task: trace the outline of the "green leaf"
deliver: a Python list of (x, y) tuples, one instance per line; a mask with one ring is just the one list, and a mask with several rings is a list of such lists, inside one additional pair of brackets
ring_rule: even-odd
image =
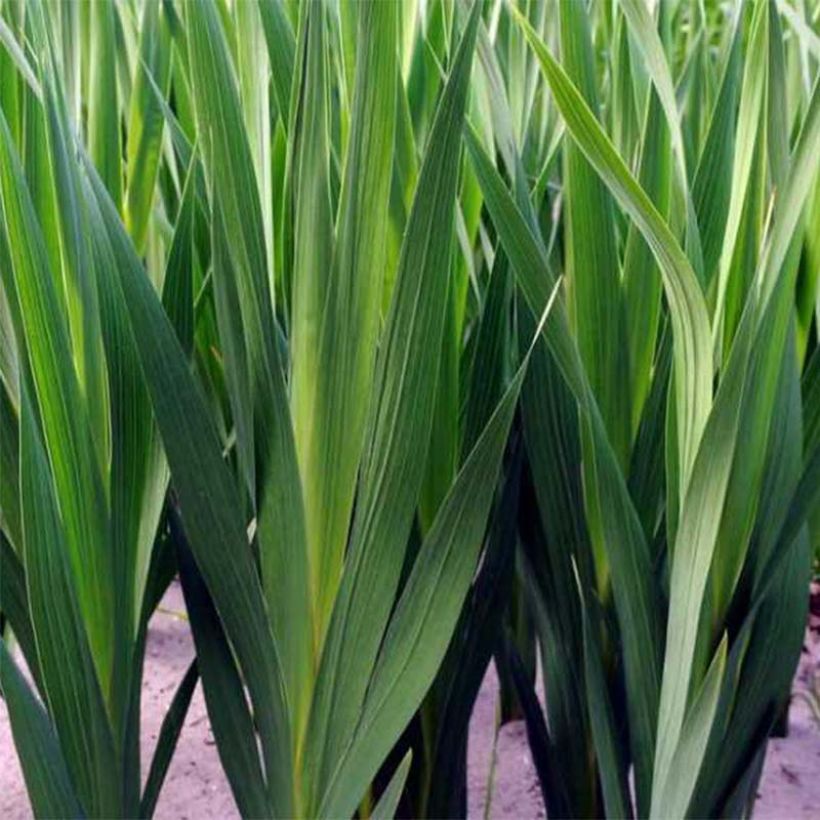
[(252, 403), (248, 400), (251, 394), (246, 347), (236, 282), (236, 272), (233, 266), (229, 250), (230, 243), (220, 202), (215, 200), (210, 221), (213, 300), (219, 334), (224, 373), (236, 439), (236, 446), (239, 469), (249, 492), (253, 498), (256, 482), (256, 465), (254, 455), (255, 438)]
[[(809, 110), (794, 151), (786, 186), (782, 191), (767, 249), (756, 274), (760, 297), (747, 302), (703, 437), (684, 501), (674, 550), (665, 661), (658, 729), (659, 746), (655, 764), (654, 787), (659, 790), (670, 776), (671, 757), (678, 741), (692, 686), (699, 682), (695, 661), (701, 611), (712, 563), (717, 557), (721, 587), (716, 600), (716, 625), (719, 629), (747, 547), (762, 478), (760, 461), (765, 455), (779, 372), (782, 366), (796, 270), (794, 233), (819, 160), (814, 147), (820, 137), (820, 97), (816, 85)], [(792, 520), (789, 527), (802, 524)]]
[(268, 55), (271, 67), (271, 76), (280, 114), (287, 128), (289, 115), (291, 90), (293, 80), (296, 45), (292, 27), (284, 8), (283, 0), (259, 0), (259, 11), (268, 49)]
[(519, 506), (524, 448), (519, 435), (512, 433), (502, 482), (487, 533), (486, 546), (448, 650), (430, 695), (436, 702), (435, 746), (429, 757), (430, 771), (435, 773), (426, 796), (426, 812), (428, 816), (449, 817), (465, 815), (467, 810), (468, 740), (472, 712), (493, 653), (502, 638), (503, 616), (512, 592), (515, 574), (516, 522)]
[[(106, 504), (89, 417), (71, 357), (68, 324), (56, 289), (42, 235), (5, 119), (0, 114), (0, 191), (4, 221), (39, 413), (52, 470), (66, 539), (67, 553), (77, 587), (77, 599), (89, 632), (91, 650), (105, 690), (111, 672), (113, 642), (112, 629), (114, 604), (111, 558), (106, 536)], [(95, 346), (101, 343), (92, 335), (88, 340)], [(90, 268), (83, 276), (94, 279)]]
[[(634, 223), (629, 224), (623, 264), (623, 283), (630, 364), (629, 372), (632, 396), (631, 419), (631, 432), (634, 439), (647, 396), (651, 391), (652, 374), (661, 310), (662, 281), (650, 249)], [(661, 214), (668, 214), (671, 175), (669, 151), (669, 136), (660, 114), (660, 103), (656, 94), (651, 92), (645, 114), (641, 146), (639, 181)]]
[(394, 772), (388, 784), (373, 809), (371, 816), (372, 820), (392, 820), (395, 816), (399, 801), (409, 772), (412, 759), (412, 750), (408, 750), (401, 762)]
[[(726, 785), (745, 764), (751, 748), (768, 734), (768, 727), (790, 690), (793, 672), (803, 642), (805, 613), (805, 586), (809, 573), (809, 544), (804, 527), (781, 542), (780, 535), (802, 472), (801, 402), (797, 363), (792, 355), (788, 355), (779, 377), (774, 419), (769, 440), (765, 476), (741, 594), (750, 596), (752, 602), (731, 651), (716, 723), (696, 791), (698, 801), (689, 806), (692, 813), (703, 813), (702, 807), (718, 803), (725, 796)], [(773, 561), (775, 550), (780, 556)]]
[[(262, 215), (253, 164), (245, 130), (236, 81), (218, 11), (213, 0), (187, 2), (186, 6), (189, 52), (199, 140), (216, 213), (223, 222), (237, 292), (246, 351), (249, 386), (248, 394), (242, 397), (253, 414), (253, 443), (246, 445), (255, 452), (256, 469), (254, 490), (263, 581), (268, 615), (286, 679), (288, 706), (295, 717), (305, 714), (311, 658), (311, 617), (303, 501), (292, 427), (270, 293)], [(264, 742), (283, 744), (281, 733), (270, 734)], [(279, 789), (272, 789), (276, 800), (288, 800)], [(229, 638), (237, 639), (228, 627)], [(225, 615), (216, 597), (217, 608)]]
[(88, 132), (89, 152), (116, 206), (120, 210), (122, 198), (121, 133), (119, 104), (117, 87), (115, 17), (118, 13), (114, 0), (100, 0), (89, 7), (90, 42), (90, 53), (89, 60), (90, 74), (88, 82), (90, 93), (88, 119)]
[[(317, 597), (316, 647), (320, 648), (341, 575), (373, 381), (386, 250), (395, 115), (397, 66), (395, 54), (396, 32), (395, 10), (390, 4), (372, 3), (360, 6), (360, 43), (351, 129), (337, 220), (337, 234), (327, 286), (321, 292), (323, 306), (316, 350), (315, 369), (305, 369), (305, 376), (314, 382), (313, 403), (303, 408), (293, 404), (295, 417), (303, 410), (303, 422), (296, 427), (305, 435), (300, 452), (313, 580), (312, 591)], [(311, 208), (315, 220), (317, 205), (307, 186), (304, 207)], [(318, 225), (304, 239), (316, 245)], [(294, 392), (297, 372), (294, 363)], [(308, 128), (297, 121), (297, 128)]]
[(442, 336), (435, 402), (431, 426), (427, 459), (418, 504), (418, 517), (421, 533), (426, 535), (438, 509), (454, 479), (458, 462), (459, 380), (459, 365), (458, 356), (461, 339), (458, 327), (456, 281), (458, 270), (453, 268), (449, 290), (446, 298), (446, 311)]
[(165, 272), (163, 279), (162, 300), (166, 313), (175, 329), (181, 346), (186, 353), (190, 354), (193, 347), (195, 325), (194, 310), (194, 286), (193, 277), (195, 261), (194, 236), (197, 166), (196, 160), (192, 160), (189, 164), (183, 189), (172, 242), (168, 254)]
[(246, 699), (241, 678), (212, 600), (194, 562), (179, 519), (173, 512), (170, 518), (172, 536), (175, 542), (180, 576), (197, 652), (197, 663), (202, 675), (203, 689), (213, 731), (221, 761), (238, 807), (243, 816), (256, 817), (267, 815), (269, 802), (265, 781), (260, 763), (252, 717)]
[(4, 273), (0, 278), (0, 385), (10, 406), (14, 408), (19, 407), (19, 378), (21, 353), (18, 349), (18, 344), (15, 332), (15, 322), (19, 323), (19, 305), (17, 304), (9, 251), (4, 233), (0, 232), (0, 252)]
[(233, 5), (233, 34), (236, 40), (235, 62), (245, 129), (254, 165), (260, 200), (271, 292), (273, 294), (274, 260), (273, 182), (271, 165), (272, 151), (271, 129), (276, 126), (271, 114), (270, 67), (268, 63), (268, 51), (259, 13), (260, 6), (252, 1)]
[[(113, 574), (115, 646), (113, 676), (108, 695), (114, 732), (119, 736), (124, 732), (125, 702), (134, 638), (137, 633), (142, 589), (162, 505), (150, 506), (150, 492), (146, 497), (146, 488), (150, 489), (155, 471), (159, 471), (160, 494), (164, 495), (167, 484), (167, 470), (162, 462), (152, 461), (152, 445), (156, 435), (152, 421), (150, 402), (142, 377), (126, 314), (118, 299), (115, 281), (109, 273), (117, 263), (91, 188), (86, 187), (87, 220), (100, 308), (101, 323), (108, 373), (111, 441), (110, 464), (106, 477), (109, 505), (108, 534)], [(145, 506), (146, 499), (149, 503), (147, 518)]]
[(594, 740), (602, 787), (606, 817), (627, 818), (633, 816), (627, 775), (628, 771), (617, 731), (615, 716), (607, 687), (599, 636), (600, 617), (591, 622), (590, 614), (591, 605), (583, 600), (583, 592), (578, 579), (579, 591), (582, 599), (584, 674), (587, 690), (587, 700), (590, 713), (590, 724)]
[[(605, 430), (576, 348), (570, 335), (565, 311), (560, 301), (545, 327), (545, 339), (559, 371), (582, 412), (582, 433), (586, 435), (585, 492), (599, 515), (598, 524), (602, 531), (600, 542), (605, 546), (623, 642), (631, 737), (636, 758), (636, 777), (640, 808), (648, 797), (652, 765), (660, 672), (658, 666), (660, 630), (657, 594), (653, 588), (650, 557), (639, 520)], [(553, 279), (545, 254), (474, 134), (467, 131), (467, 142), (487, 206), (531, 312), (539, 311), (545, 302), (544, 289)]]
[[(43, 225), (44, 231), (51, 228), (55, 209), (63, 257), (63, 274), (69, 331), (77, 377), (85, 402), (100, 466), (107, 463), (109, 442), (109, 422), (106, 398), (105, 366), (100, 322), (98, 297), (84, 212), (81, 187), (74, 150), (74, 133), (67, 111), (65, 95), (52, 59), (44, 80), (46, 133), (56, 201), (56, 209), (51, 200), (50, 182), (44, 178), (41, 182), (43, 188), (38, 193), (39, 216), (50, 212), (49, 222)], [(44, 239), (50, 243), (57, 240), (49, 229)], [(50, 254), (51, 265), (57, 265), (53, 250)], [(59, 269), (54, 267), (52, 273), (59, 282)], [(45, 157), (38, 157), (39, 164), (46, 162)], [(43, 175), (47, 174), (46, 168), (39, 168)]]
[(150, 85), (149, 73), (164, 96), (170, 88), (172, 49), (170, 30), (163, 3), (159, 0), (148, 0), (143, 6), (139, 30), (138, 61), (131, 97), (127, 134), (127, 186), (124, 207), (125, 224), (138, 252), (144, 249), (162, 151), (164, 115)]
[(731, 469), (733, 451), (736, 444), (739, 411), (750, 347), (750, 312), (738, 331), (729, 364), (720, 384), (692, 473), (692, 479), (681, 506), (680, 521), (675, 539), (670, 584), (670, 601), (658, 727), (658, 747), (654, 763), (653, 798), (662, 789), (668, 776), (671, 757), (676, 747), (686, 711), (691, 684), (701, 608)]
[(699, 228), (690, 191), (682, 131), (670, 67), (664, 54), (662, 42), (644, 0), (619, 0), (633, 37), (632, 42), (640, 50), (664, 112), (670, 136), (673, 153), (676, 159), (677, 181), (682, 194), (686, 211), (686, 245), (688, 257), (695, 272), (702, 279), (703, 260)]
[(140, 803), (140, 817), (148, 818), (153, 816), (157, 801), (185, 720), (194, 690), (199, 679), (198, 668), (196, 658), (189, 666), (178, 687), (162, 723)]
[(557, 750), (551, 738), (533, 682), (512, 640), (508, 637), (505, 642), (504, 650), (511, 674), (517, 697), (523, 713), (534, 766), (538, 776), (546, 811), (555, 816), (562, 817), (570, 814), (570, 803), (564, 783), (556, 771)]
[(381, 343), (374, 384), (375, 400), (371, 403), (360, 486), (347, 561), (322, 656), (305, 752), (307, 794), (317, 801), (355, 727), (370, 674), (392, 604), (421, 483), (426, 456), (444, 320), (461, 135), (478, 13), (476, 5), (462, 39), (433, 124), (404, 240), (391, 307)]
[(19, 501), (19, 423), (17, 411), (4, 383), (0, 383), (0, 525), (14, 547), (19, 551), (21, 550), (22, 538)]
[[(764, 100), (768, 71), (768, 60), (747, 59), (745, 63), (735, 139), (736, 150), (734, 156), (730, 199), (718, 270), (716, 317), (722, 318), (731, 266), (750, 183), (758, 131), (762, 129)], [(758, 3), (755, 8), (749, 49), (754, 53), (761, 54), (768, 52), (768, 16), (766, 3)]]
[(711, 404), (711, 363), (710, 326), (703, 295), (692, 267), (665, 222), (619, 156), (577, 89), (526, 20), (519, 15), (517, 19), (524, 29), (552, 91), (554, 99), (567, 125), (568, 131), (620, 204), (634, 220), (654, 254), (660, 268), (669, 305), (675, 342), (674, 349), (675, 400), (677, 404), (680, 460), (682, 477), (681, 490), (685, 491), (695, 455)]
[[(621, 464), (626, 462), (630, 436), (630, 392), (623, 387), (629, 378), (629, 358), (623, 354), (627, 343), (611, 197), (594, 169), (574, 141), (564, 145), (563, 189), (565, 197), (565, 268), (571, 301), (570, 310), (578, 348), (612, 445)], [(562, 60), (568, 74), (592, 111), (598, 108), (591, 38), (585, 5), (578, 2), (559, 3)]]
[(15, 639), (22, 653), (31, 676), (40, 691), (43, 691), (42, 678), (40, 673), (36, 642), (29, 613), (29, 602), (25, 574), (22, 562), (10, 544), (4, 532), (0, 531), (0, 610), (13, 630)]
[(703, 240), (704, 280), (707, 285), (711, 283), (719, 261), (731, 194), (731, 186), (737, 115), (737, 101), (740, 91), (741, 71), (743, 66), (742, 53), (742, 24), (743, 14), (737, 14), (718, 96), (713, 109), (705, 142), (697, 167), (692, 187), (692, 194)]
[(653, 790), (651, 817), (685, 817), (702, 763), (704, 753), (715, 716), (726, 661), (727, 641), (725, 637), (720, 644), (700, 689), (687, 714), (671, 765), (674, 776)]
[(0, 39), (8, 57), (35, 96), (40, 97), (42, 93), (40, 84), (30, 63), (14, 32), (6, 20), (0, 17)]
[(508, 317), (510, 309), (513, 283), (506, 257), (503, 252), (496, 254), (495, 262), (487, 286), (485, 299), (478, 328), (476, 345), (469, 378), (461, 452), (466, 456), (472, 448), (501, 396), (506, 363), (505, 358), (509, 336)]
[(43, 706), (37, 701), (9, 652), (4, 641), (0, 640), (0, 686), (8, 709), (13, 738), (35, 817), (83, 818), (85, 814), (77, 799), (56, 735)]
[[(300, 81), (296, 91), (291, 149), (292, 177), (289, 181), (293, 231), (290, 330), (289, 342), (291, 358), (291, 411), (300, 466), (310, 479), (310, 468), (304, 469), (314, 443), (312, 409), (317, 406), (317, 373), (319, 369), (319, 339), (333, 261), (334, 225), (330, 184), (330, 86), (326, 13), (324, 3), (311, 3), (302, 7), (299, 45)], [(308, 508), (306, 516), (312, 587), (317, 589), (326, 561), (320, 551), (326, 546), (315, 535), (315, 514)], [(324, 597), (324, 590), (315, 593)], [(331, 588), (336, 579), (331, 577)]]
[[(299, 461), (302, 465), (312, 443), (311, 409), (316, 405), (316, 373), (318, 369), (319, 342), (325, 299), (330, 281), (334, 239), (334, 225), (330, 186), (330, 85), (326, 10), (323, 3), (311, 3), (301, 7), (299, 29), (299, 82), (294, 87), (293, 118), (288, 158), (291, 174), (286, 183), (286, 218), (292, 222), (293, 237), (288, 256), (293, 265), (290, 278), (291, 409)], [(313, 573), (317, 573), (321, 556), (311, 554), (318, 547), (310, 534), (309, 541)], [(315, 583), (318, 576), (313, 576), (310, 582)]]
[[(334, 768), (318, 814), (345, 817), (352, 812), (368, 783), (412, 716), (432, 682), (446, 651), (476, 567), (505, 446), (529, 359), (531, 347), (463, 466), (443, 503), (424, 542), (392, 616), (367, 693), (361, 718), (351, 745)], [(535, 335), (537, 340), (558, 292), (556, 286)]]
[[(535, 505), (523, 504), (518, 522), (521, 530), (520, 574), (538, 634), (544, 680), (550, 680), (550, 696), (544, 703), (551, 745), (557, 751), (551, 755), (550, 772), (543, 786), (550, 792), (560, 780), (564, 802), (558, 814), (591, 814), (597, 812), (597, 800), (588, 790), (590, 760), (593, 753), (584, 707), (583, 628), (571, 561), (577, 561), (587, 584), (594, 584), (593, 552), (585, 520), (581, 446), (578, 407), (546, 345), (541, 345), (534, 350), (522, 392), (521, 411)], [(527, 344), (534, 326), (532, 316), (521, 310), (518, 317), (520, 345)], [(530, 718), (529, 732), (536, 731)], [(547, 806), (553, 812), (560, 807)]]
[(78, 605), (54, 486), (45, 451), (37, 430), (33, 406), (24, 390), (21, 418), (21, 500), (24, 542), (24, 560), (32, 624), (37, 645), (42, 682), (66, 762), (81, 801), (88, 814), (112, 816), (120, 812), (119, 786), (112, 763), (115, 759), (115, 746), (107, 721), (106, 707)]
[(278, 816), (290, 814), (292, 781), (290, 747), (290, 725), (281, 662), (271, 633), (260, 583), (247, 539), (237, 489), (221, 454), (221, 445), (201, 390), (191, 373), (185, 355), (106, 193), (92, 176), (92, 182), (117, 263), (110, 275), (116, 275), (164, 446), (192, 550), (235, 652), (254, 706), (269, 780), (273, 813)]

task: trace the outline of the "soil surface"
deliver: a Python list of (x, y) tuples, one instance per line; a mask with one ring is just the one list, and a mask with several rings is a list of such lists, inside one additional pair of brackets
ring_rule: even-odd
[[(471, 722), (468, 771), (468, 805), (470, 818), (543, 818), (545, 813), (522, 722), (505, 724), (496, 737), (497, 678), (491, 666), (482, 685)], [(812, 614), (794, 686), (788, 737), (770, 741), (754, 818), (796, 820), (820, 817), (820, 726), (814, 720), (804, 694), (813, 687), (820, 695), (820, 612)], [(220, 765), (199, 684), (157, 805), (156, 817), (179, 820), (239, 817)], [(162, 721), (175, 690), (194, 654), (180, 589), (173, 583), (150, 624), (142, 702), (142, 771), (146, 773)], [(0, 819), (15, 820), (32, 817), (13, 744), (5, 704), (0, 699)]]

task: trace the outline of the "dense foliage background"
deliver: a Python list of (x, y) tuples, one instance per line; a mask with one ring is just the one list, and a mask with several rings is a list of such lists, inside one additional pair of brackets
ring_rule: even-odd
[[(769, 735), (784, 710), (802, 640), (812, 559), (820, 548), (820, 185), (819, 6), (816, 0), (599, 0), (437, 0), (393, 2), (342, 0), (0, 0), (0, 683), (35, 815), (151, 816), (196, 683), (201, 678), (221, 761), (243, 816), (464, 816), (468, 719), (491, 657), (502, 680), (503, 719), (523, 714), (549, 816), (747, 816), (753, 802)], [(147, 623), (174, 576), (180, 577), (197, 652), (168, 712), (147, 778), (140, 770), (140, 701)], [(545, 683), (544, 707), (533, 689), (538, 664)]]

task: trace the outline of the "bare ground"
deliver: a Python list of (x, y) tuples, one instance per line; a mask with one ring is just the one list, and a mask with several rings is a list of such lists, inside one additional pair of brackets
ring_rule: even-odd
[[(489, 817), (519, 820), (544, 817), (544, 810), (523, 726), (519, 721), (503, 726), (495, 740), (497, 681), (492, 667), (484, 680), (471, 722), (468, 775), (468, 816), (478, 818), (485, 816), (488, 793), (490, 797)], [(198, 685), (157, 806), (156, 817), (177, 820), (204, 820), (239, 817), (218, 759), (201, 692)], [(766, 820), (797, 820), (820, 817), (820, 728), (812, 719), (810, 708), (802, 696), (793, 697), (788, 738), (771, 740), (754, 816)], [(173, 584), (150, 625), (142, 703), (142, 723), (143, 773), (147, 770), (162, 720), (175, 690), (194, 654), (179, 586)], [(5, 704), (0, 700), (0, 819), (17, 820), (32, 817), (13, 744)], [(814, 615), (795, 680), (793, 693), (806, 692), (820, 673), (820, 618)]]

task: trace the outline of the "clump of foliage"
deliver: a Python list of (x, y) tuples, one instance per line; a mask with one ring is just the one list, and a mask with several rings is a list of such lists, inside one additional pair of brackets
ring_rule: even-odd
[[(35, 815), (151, 816), (196, 684), (200, 678), (221, 761), (242, 816), (464, 816), (468, 718), (492, 655), (525, 720), (549, 816), (741, 816), (753, 803), (769, 732), (787, 699), (803, 633), (812, 556), (820, 546), (820, 173), (817, 12), (801, 2), (614, 2), (267, 0), (0, 0), (0, 684)], [(197, 653), (173, 698), (145, 783), (140, 772), (140, 698), (148, 622), (174, 575), (180, 577)], [(533, 686), (536, 661), (546, 682), (543, 708)]]

